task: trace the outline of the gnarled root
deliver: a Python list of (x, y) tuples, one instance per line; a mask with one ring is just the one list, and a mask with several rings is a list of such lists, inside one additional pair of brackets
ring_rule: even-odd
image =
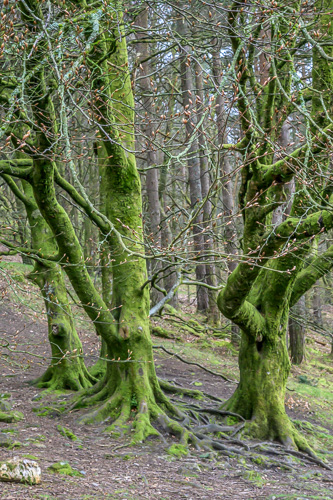
[[(315, 453), (309, 445), (305, 437), (302, 436), (292, 423), (285, 411), (284, 404), (280, 402), (268, 407), (258, 405), (255, 409), (244, 406), (244, 399), (240, 393), (236, 390), (232, 397), (222, 405), (222, 410), (239, 413), (247, 418), (245, 424), (244, 435), (249, 438), (271, 443), (269, 450), (262, 450), (263, 453), (270, 453), (282, 455), (289, 454), (320, 465), (325, 468), (330, 469), (324, 462), (317, 457)], [(278, 453), (275, 448), (273, 452), (271, 446), (277, 445), (277, 442), (281, 443), (283, 447)]]
[(49, 390), (50, 391), (62, 391), (66, 390), (79, 391), (89, 388), (96, 380), (88, 371), (82, 359), (78, 359), (75, 363), (70, 363), (66, 362), (66, 366), (62, 363), (50, 365), (43, 375), (32, 381), (31, 384), (37, 387)]
[[(195, 405), (183, 405), (188, 409), (184, 411), (170, 401), (162, 391), (156, 379), (150, 386), (148, 390), (139, 389), (131, 383), (123, 381), (123, 383), (112, 391), (110, 385), (101, 381), (93, 387), (84, 392), (75, 402), (71, 409), (86, 407), (100, 403), (98, 407), (91, 412), (79, 418), (80, 423), (101, 423), (109, 424), (105, 430), (113, 436), (120, 437), (130, 434), (131, 438), (131, 444), (137, 444), (152, 436), (156, 436), (166, 443), (162, 431), (178, 438), (180, 444), (171, 446), (174, 454), (185, 454), (189, 445), (193, 445), (196, 449), (213, 450), (218, 450), (228, 455), (243, 454), (241, 450), (229, 446), (229, 444), (238, 443), (242, 449), (248, 447), (239, 441), (221, 433), (225, 431), (235, 433), (235, 427), (222, 427), (217, 425), (208, 427), (209, 420), (207, 414), (218, 415), (228, 413), (220, 410), (206, 408), (202, 409)], [(217, 433), (230, 442), (223, 444), (221, 440), (208, 438), (207, 431), (211, 434)], [(196, 391), (189, 390), (190, 394), (197, 396)]]
[[(76, 401), (72, 408), (80, 408), (98, 404), (99, 406), (78, 420), (82, 423), (103, 423), (108, 424), (105, 431), (116, 437), (131, 435), (131, 444), (137, 444), (152, 436), (160, 438), (166, 444), (163, 433), (167, 433), (179, 439), (179, 444), (171, 446), (172, 451), (177, 457), (187, 453), (189, 445), (208, 451), (214, 450), (224, 455), (231, 457), (238, 455), (247, 457), (251, 459), (259, 453), (267, 458), (271, 455), (279, 455), (279, 466), (282, 462), (281, 458), (287, 454), (295, 455), (327, 468), (329, 467), (318, 459), (302, 437), (294, 427), (286, 415), (284, 433), (280, 435), (280, 440), (288, 449), (273, 443), (254, 443), (235, 437), (239, 432), (245, 428), (245, 435), (259, 438), (258, 425), (256, 420), (247, 421), (234, 410), (211, 407), (202, 408), (196, 404), (181, 403), (181, 408), (170, 401), (162, 391), (157, 381), (151, 384), (147, 390), (128, 381), (124, 382), (113, 389), (106, 381), (100, 381), (94, 386), (85, 391)], [(220, 424), (217, 419), (231, 418), (238, 421), (233, 425)], [(270, 435), (271, 439), (277, 439), (276, 427), (275, 433)], [(210, 421), (209, 416), (214, 417), (214, 422)], [(301, 450), (307, 453), (306, 455), (296, 450)], [(269, 460), (274, 463), (274, 458)]]
[(75, 402), (71, 409), (86, 407), (100, 403), (98, 407), (86, 415), (82, 416), (79, 420), (80, 423), (96, 423), (100, 422), (107, 423), (112, 422), (104, 430), (114, 436), (122, 436), (127, 433), (131, 433), (131, 443), (135, 444), (143, 441), (150, 436), (157, 436), (165, 441), (158, 429), (153, 426), (153, 422), (165, 429), (168, 427), (174, 433), (177, 427), (177, 434), (182, 431), (185, 435), (187, 431), (175, 419), (183, 421), (188, 417), (171, 403), (161, 390), (157, 383), (147, 391), (135, 389), (130, 382), (124, 382), (121, 386), (116, 388), (112, 391), (110, 384), (99, 382), (96, 386), (91, 388), (84, 392), (80, 398)]

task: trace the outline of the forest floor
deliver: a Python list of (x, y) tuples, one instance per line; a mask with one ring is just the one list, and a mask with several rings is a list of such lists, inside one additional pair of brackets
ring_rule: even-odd
[[(229, 457), (190, 450), (189, 455), (178, 458), (168, 452), (168, 446), (155, 439), (133, 448), (126, 439), (112, 439), (103, 432), (103, 426), (77, 424), (77, 419), (84, 411), (61, 414), (57, 409), (62, 397), (66, 402), (71, 394), (51, 394), (31, 386), (28, 382), (42, 373), (46, 366), (49, 354), (46, 323), (42, 304), (37, 291), (23, 279), (24, 266), (15, 263), (0, 268), (0, 361), (0, 393), (10, 393), (13, 409), (24, 413), (24, 419), (17, 423), (0, 423), (0, 461), (15, 457), (28, 457), (37, 460), (42, 470), (42, 483), (36, 486), (0, 482), (0, 499), (18, 499), (70, 500), (107, 499), (137, 500), (146, 499), (245, 499), (333, 499), (333, 473), (319, 466), (299, 460), (291, 456), (285, 456), (279, 465), (263, 457), (254, 461), (239, 456)], [(173, 383), (208, 393), (223, 399), (231, 395), (236, 383), (227, 382), (216, 374), (220, 373), (236, 381), (238, 376), (237, 355), (223, 330), (202, 332), (205, 327), (194, 321), (193, 308), (184, 296), (181, 311), (177, 312), (170, 309), (167, 319), (155, 321), (153, 325), (165, 328), (173, 338), (153, 337), (154, 345), (162, 346), (189, 361), (194, 361), (216, 373), (209, 373), (196, 366), (187, 364), (159, 349), (154, 350), (158, 376)], [(323, 337), (309, 332), (307, 343), (307, 360), (299, 367), (293, 367), (288, 383), (286, 406), (290, 416), (302, 430), (320, 457), (332, 463), (333, 451), (333, 362), (329, 355), (330, 349)], [(98, 354), (98, 341), (81, 312), (76, 310), (78, 330), (88, 362), (92, 363)], [(79, 477), (51, 473), (47, 468), (57, 462), (68, 462)], [(73, 441), (59, 432), (59, 425), (71, 430), (78, 439)], [(5, 338), (13, 347), (17, 341), (17, 350), (6, 358)], [(199, 404), (212, 404), (204, 401)]]

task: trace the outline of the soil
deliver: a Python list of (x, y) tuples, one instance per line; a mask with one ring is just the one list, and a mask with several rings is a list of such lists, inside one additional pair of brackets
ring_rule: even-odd
[[(27, 316), (25, 306), (12, 304), (6, 296), (0, 306), (0, 335), (14, 345), (16, 337), (21, 341), (14, 358), (15, 364), (0, 356), (1, 392), (11, 393), (14, 410), (24, 413), (24, 420), (14, 424), (0, 423), (0, 435), (21, 443), (20, 447), (11, 449), (0, 447), (0, 460), (23, 456), (28, 454), (37, 457), (42, 471), (42, 483), (36, 486), (10, 483), (0, 483), (0, 498), (5, 500), (16, 499), (57, 499), (61, 500), (88, 499), (161, 499), (280, 499), (293, 498), (304, 499), (317, 498), (328, 499), (333, 498), (333, 473), (318, 466), (295, 462), (288, 456), (285, 461), (290, 463), (290, 471), (278, 464), (258, 465), (240, 458), (230, 458), (215, 454), (208, 455), (204, 453), (191, 450), (188, 456), (179, 459), (167, 453), (167, 446), (159, 441), (153, 440), (136, 447), (127, 446), (127, 439), (112, 439), (103, 433), (103, 426), (79, 425), (76, 421), (83, 411), (60, 415), (56, 410), (43, 417), (37, 413), (43, 406), (52, 407), (55, 398), (71, 398), (70, 392), (64, 396), (48, 394), (28, 384), (30, 380), (41, 374), (47, 365), (48, 348), (46, 323), (38, 317)], [(194, 389), (193, 380), (200, 383), (200, 389), (221, 398), (228, 398), (235, 386), (215, 376), (156, 351), (157, 372), (160, 377)], [(68, 462), (72, 467), (83, 474), (79, 478), (50, 473), (47, 468), (56, 462)], [(93, 333), (83, 330), (80, 334), (85, 352), (98, 355), (98, 342)], [(57, 428), (59, 424), (69, 429), (79, 438), (76, 442), (60, 434)], [(307, 417), (300, 408), (292, 414), (303, 420)]]

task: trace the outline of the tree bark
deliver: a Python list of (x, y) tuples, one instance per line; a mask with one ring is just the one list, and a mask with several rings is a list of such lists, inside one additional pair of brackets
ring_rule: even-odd
[[(142, 140), (146, 145), (146, 166), (149, 167), (146, 171), (146, 187), (148, 203), (149, 223), (148, 225), (150, 234), (148, 236), (150, 245), (154, 248), (159, 248), (161, 244), (160, 223), (161, 219), (161, 215), (159, 195), (159, 173), (158, 168), (151, 168), (157, 165), (157, 153), (154, 141), (155, 132), (154, 127), (154, 103), (152, 82), (149, 76), (152, 72), (149, 57), (150, 56), (149, 43), (147, 43), (148, 33), (148, 6), (144, 5), (135, 22), (139, 29), (136, 32), (136, 38), (143, 41), (137, 44), (137, 64), (140, 69), (140, 73), (139, 87), (142, 94), (142, 107), (143, 121), (141, 127), (144, 136)], [(149, 260), (149, 272), (152, 277), (160, 270), (161, 266), (159, 261)], [(150, 296), (152, 305), (155, 305), (164, 296), (152, 286)]]
[[(198, 155), (199, 148), (196, 137), (192, 137), (196, 134), (196, 127), (197, 121), (193, 112), (194, 107), (192, 99), (190, 99), (193, 89), (193, 83), (192, 72), (190, 64), (187, 60), (188, 48), (186, 45), (188, 32), (185, 19), (181, 18), (177, 24), (177, 31), (181, 38), (180, 59), (182, 102), (184, 110), (184, 118), (186, 134), (186, 144), (191, 140), (188, 155), (188, 172), (190, 189), (191, 207), (194, 211), (198, 204), (202, 202), (202, 193), (201, 180), (200, 161)], [(197, 282), (205, 282), (206, 272), (205, 264), (200, 262), (201, 258), (200, 256), (204, 249), (204, 241), (202, 229), (203, 216), (201, 210), (193, 220), (194, 249), (195, 257), (197, 263), (195, 269)], [(197, 307), (198, 311), (203, 312), (207, 311), (209, 305), (207, 289), (201, 286), (197, 286)]]
[[(69, 303), (63, 274), (60, 266), (52, 262), (36, 261), (33, 270), (27, 277), (38, 286), (44, 299), (48, 325), (48, 335), (51, 351), (51, 363), (43, 375), (33, 381), (34, 385), (52, 390), (80, 390), (91, 386), (95, 379), (88, 373), (83, 357), (82, 345), (75, 328), (71, 308)], [(46, 255), (55, 254), (57, 249), (55, 241), (49, 227), (40, 212), (33, 196), (32, 188), (27, 182), (23, 181), (22, 203), (25, 207), (31, 233), (31, 248), (39, 248)], [(11, 185), (11, 179), (7, 179)], [(20, 194), (19, 190), (16, 194)]]
[(289, 358), (286, 346), (286, 317), (284, 321), (283, 334), (272, 325), (264, 332), (262, 340), (257, 340), (243, 332), (239, 353), (240, 382), (235, 392), (223, 408), (241, 415), (250, 422), (249, 426), (251, 435), (259, 439), (277, 440), (288, 446), (295, 446), (300, 447), (299, 435), (294, 429), (285, 412), (284, 401), (286, 382), (289, 374), (290, 366)]
[(322, 310), (321, 291), (320, 287), (318, 283), (317, 281), (317, 283), (313, 288), (312, 302), (313, 314), (315, 323), (319, 326), (323, 326)]
[[(204, 237), (204, 248), (206, 252), (206, 262), (205, 266), (206, 276), (205, 281), (208, 285), (216, 287), (217, 285), (215, 265), (211, 254), (214, 250), (211, 221), (212, 217), (212, 205), (209, 197), (211, 184), (207, 154), (204, 136), (204, 123), (201, 123), (203, 119), (203, 114), (204, 98), (202, 72), (200, 65), (196, 62), (195, 66), (196, 82), (197, 106), (198, 139), (200, 165), (202, 198), (206, 200), (203, 209), (203, 227), (205, 228)], [(220, 314), (216, 303), (217, 295), (215, 290), (207, 289), (209, 307), (207, 311), (208, 318), (212, 324), (217, 325), (220, 319)]]
[[(232, 173), (233, 169), (228, 157), (220, 148), (219, 153), (219, 163), (221, 175), (223, 179), (221, 188), (222, 194), (223, 214), (223, 222), (224, 226), (223, 231), (225, 251), (228, 254), (227, 261), (228, 274), (231, 274), (237, 265), (236, 257), (238, 252), (237, 243), (237, 233), (234, 218), (234, 206)], [(213, 53), (213, 72), (214, 82), (217, 89), (216, 104), (216, 121), (218, 133), (218, 138), (219, 148), (223, 144), (227, 142), (227, 133), (226, 120), (224, 108), (225, 105), (221, 87), (221, 78), (222, 68), (219, 49)], [(238, 326), (231, 322), (231, 340), (234, 346), (238, 346), (240, 341), (240, 332)]]
[(306, 317), (305, 297), (304, 295), (292, 309), (293, 313), (299, 317), (296, 318), (289, 317), (289, 332), (290, 352), (291, 360), (292, 364), (299, 365), (301, 364), (305, 356), (305, 328), (301, 321)]

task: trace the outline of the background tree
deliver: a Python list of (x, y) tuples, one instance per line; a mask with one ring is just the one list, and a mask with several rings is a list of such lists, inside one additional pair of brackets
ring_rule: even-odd
[[(303, 34), (310, 38), (303, 20), (298, 25), (295, 16), (301, 6), (295, 1), (292, 9), (279, 7), (273, 17), (258, 16), (255, 32), (245, 49), (243, 40), (235, 30), (239, 23), (252, 14), (243, 2), (233, 3), (229, 16), (229, 29), (235, 57), (235, 71), (238, 85), (235, 89), (244, 135), (237, 149), (244, 148), (242, 183), (240, 191), (240, 204), (244, 220), (243, 243), (244, 257), (230, 277), (218, 300), (220, 310), (242, 328), (242, 340), (239, 357), (240, 385), (225, 406), (251, 420), (251, 432), (259, 438), (278, 439), (287, 445), (307, 450), (307, 445), (294, 428), (285, 413), (284, 404), (285, 387), (290, 364), (286, 346), (286, 334), (289, 308), (332, 267), (329, 250), (303, 270), (303, 262), (318, 235), (332, 227), (331, 198), (331, 180), (320, 175), (327, 170), (331, 138), (330, 124), (332, 107), (331, 95), (328, 90), (332, 83), (332, 74), (329, 68), (332, 46), (325, 46), (325, 52), (318, 50), (314, 43), (312, 78), (313, 93), (311, 111), (307, 109), (298, 92), (300, 88), (297, 72), (297, 38)], [(279, 135), (284, 121), (295, 108), (305, 118), (306, 130), (302, 141), (304, 145), (278, 160), (274, 158), (274, 144)], [(263, 24), (270, 27), (271, 45), (269, 78), (261, 86), (255, 77), (253, 66)], [(269, 215), (281, 202), (283, 186), (296, 176), (296, 192), (290, 217), (276, 227), (271, 228)], [(332, 5), (327, 1), (317, 19), (320, 40), (332, 39), (332, 30), (328, 12)], [(248, 99), (249, 88), (257, 98), (257, 109), (253, 110)], [(309, 183), (305, 181), (305, 176), (309, 177)]]

